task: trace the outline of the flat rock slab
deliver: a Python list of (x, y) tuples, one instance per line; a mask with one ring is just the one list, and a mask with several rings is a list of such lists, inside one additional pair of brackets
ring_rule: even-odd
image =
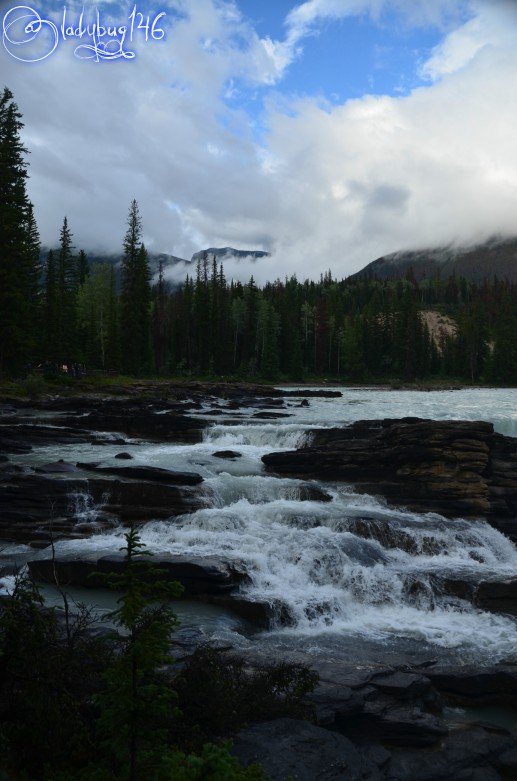
[(245, 766), (260, 762), (270, 781), (285, 781), (289, 778), (295, 781), (357, 781), (364, 778), (365, 763), (357, 748), (345, 737), (313, 725), (307, 722), (284, 718), (269, 722), (254, 725), (238, 733), (233, 742), (232, 753)]
[(137, 466), (117, 467), (100, 467), (97, 462), (78, 462), (76, 466), (81, 469), (92, 471), (98, 473), (123, 477), (128, 479), (141, 480), (171, 484), (176, 485), (185, 485), (190, 486), (197, 485), (203, 482), (203, 478), (199, 474), (192, 472), (184, 472), (174, 471), (156, 467)]
[[(386, 770), (385, 778), (389, 781), (496, 781), (501, 778), (499, 770), (509, 770), (508, 763), (512, 761), (510, 751), (515, 750), (516, 740), (509, 735), (488, 731), (480, 727), (453, 731), (443, 740), (439, 750), (431, 752), (412, 751), (394, 752)], [(509, 779), (515, 777), (511, 775), (504, 775)]]
[(426, 671), (426, 675), (435, 687), (446, 696), (470, 704), (507, 704), (517, 707), (517, 665), (500, 665), (486, 669), (475, 667), (443, 667)]
[[(234, 589), (247, 579), (247, 574), (242, 565), (213, 557), (161, 556), (145, 557), (145, 561), (156, 567), (159, 572), (158, 578), (173, 581), (179, 581), (185, 589), (185, 595), (193, 595), (225, 593)], [(93, 559), (79, 559), (61, 558), (32, 560), (28, 565), (32, 578), (49, 582), (55, 582), (54, 571), (58, 574), (61, 585), (74, 585), (89, 588), (94, 588), (106, 585), (101, 577), (95, 577), (95, 573), (108, 574), (112, 573), (119, 574), (125, 570), (126, 562), (124, 554), (111, 554)]]
[(71, 427), (78, 420), (83, 428), (97, 431), (120, 432), (128, 436), (153, 440), (188, 442), (196, 443), (202, 441), (202, 430), (208, 425), (207, 421), (167, 411), (162, 414), (153, 411), (137, 410), (131, 409), (126, 412), (112, 413), (93, 412), (79, 419), (67, 418), (62, 422)]

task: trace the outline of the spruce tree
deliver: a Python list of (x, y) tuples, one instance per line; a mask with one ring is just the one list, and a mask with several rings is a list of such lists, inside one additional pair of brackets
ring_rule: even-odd
[(44, 304), (44, 336), (45, 340), (44, 355), (47, 360), (52, 361), (58, 360), (58, 332), (59, 326), (58, 307), (57, 272), (54, 252), (50, 250), (47, 257), (45, 275)]
[(27, 165), (25, 158), (26, 151), (21, 142), (20, 133), (23, 126), (21, 115), (10, 91), (5, 87), (0, 99), (0, 374), (21, 371), (33, 357), (36, 337), (35, 328), (34, 307), (37, 299), (39, 251), (39, 241), (32, 208), (26, 193)]
[(77, 283), (79, 287), (84, 284), (85, 280), (90, 275), (90, 270), (86, 254), (84, 250), (80, 250), (77, 261)]
[(141, 241), (142, 225), (138, 204), (135, 198), (130, 205), (127, 227), (123, 245), (124, 251), (122, 266), (122, 288), (120, 304), (120, 326), (122, 370), (132, 375), (141, 375), (150, 371), (150, 308), (151, 300), (150, 277), (147, 252)]
[(76, 360), (77, 354), (76, 310), (77, 304), (77, 268), (76, 259), (73, 253), (73, 237), (68, 225), (67, 217), (65, 216), (60, 233), (60, 245), (57, 264), (57, 283), (58, 317), (57, 352), (59, 361), (69, 362)]

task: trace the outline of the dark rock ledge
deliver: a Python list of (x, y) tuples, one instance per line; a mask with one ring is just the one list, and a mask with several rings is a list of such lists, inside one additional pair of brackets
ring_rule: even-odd
[[(228, 562), (217, 557), (202, 557), (175, 555), (160, 555), (153, 557), (151, 563), (159, 572), (159, 578), (172, 581), (179, 581), (184, 587), (186, 596), (212, 595), (223, 594), (234, 589), (247, 579), (247, 575), (243, 567), (234, 562)], [(58, 557), (54, 559), (36, 559), (28, 563), (30, 573), (33, 578), (53, 583), (57, 574), (61, 586), (74, 585), (89, 588), (94, 588), (103, 585), (102, 579), (95, 576), (96, 573), (107, 574), (113, 573), (120, 574), (125, 568), (125, 559), (123, 554), (111, 554), (90, 558), (74, 558)]]
[(440, 421), (406, 418), (360, 421), (345, 427), (312, 431), (310, 444), (295, 451), (267, 454), (262, 459), (269, 471), (279, 474), (328, 480), (340, 480), (352, 483), (357, 490), (383, 496), (392, 504), (420, 512), (437, 512), (447, 517), (485, 518), (510, 536), (517, 537), (517, 439), (496, 434), (491, 423), (475, 421)]
[[(234, 738), (233, 752), (244, 765), (261, 762), (271, 781), (284, 781), (287, 777), (301, 781), (346, 781), (365, 779), (372, 781), (495, 781), (515, 779), (517, 767), (517, 738), (504, 729), (473, 722), (450, 728), (443, 719), (443, 708), (448, 702), (443, 696), (448, 690), (461, 689), (464, 704), (516, 702), (514, 693), (517, 670), (513, 667), (498, 670), (444, 670), (434, 673), (406, 668), (370, 669), (350, 668), (335, 661), (316, 665), (321, 680), (311, 698), (315, 706), (316, 724), (286, 718), (248, 726)], [(514, 695), (509, 701), (501, 689), (501, 685)], [(494, 693), (484, 698), (476, 694), (478, 685), (485, 694)]]
[[(165, 519), (193, 512), (209, 504), (209, 493), (198, 485), (203, 479), (195, 473), (176, 473), (142, 467), (99, 470), (99, 475), (94, 471), (89, 478), (74, 473), (74, 466), (58, 463), (47, 473), (43, 467), (40, 473), (5, 468), (0, 476), (0, 539), (24, 543), (40, 543), (36, 547), (43, 547), (53, 539), (85, 537), (118, 523), (140, 523), (155, 519)], [(90, 503), (95, 509), (93, 521), (89, 521), (87, 515), (80, 515), (81, 496), (86, 506)], [(65, 467), (70, 467), (71, 473), (67, 475)]]

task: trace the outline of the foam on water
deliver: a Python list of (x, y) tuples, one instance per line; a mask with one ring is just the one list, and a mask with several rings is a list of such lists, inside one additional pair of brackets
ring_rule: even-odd
[[(332, 637), (335, 644), (351, 636), (391, 644), (402, 638), (446, 649), (465, 649), (495, 659), (514, 652), (517, 642), (516, 620), (480, 611), (467, 602), (446, 595), (442, 579), (459, 577), (475, 584), (482, 580), (512, 577), (517, 571), (517, 552), (512, 542), (483, 521), (447, 520), (437, 514), (420, 514), (389, 508), (382, 499), (356, 494), (349, 486), (313, 484), (332, 496), (332, 502), (307, 501), (307, 482), (265, 474), (260, 458), (267, 452), (296, 448), (303, 442), (307, 429), (342, 425), (359, 419), (413, 416), (442, 419), (482, 419), (492, 421), (499, 432), (517, 435), (517, 415), (513, 391), (489, 390), (426, 393), (344, 389), (342, 399), (310, 399), (310, 407), (289, 406), (294, 417), (266, 423), (252, 421), (235, 425), (215, 424), (205, 430), (203, 442), (191, 445), (136, 443), (124, 447), (135, 457), (133, 463), (200, 472), (213, 505), (181, 518), (147, 523), (141, 528), (142, 540), (154, 554), (173, 553), (212, 556), (245, 563), (251, 581), (242, 587), (243, 596), (285, 606), (294, 625), (277, 629), (275, 637), (311, 638), (315, 648)], [(117, 528), (87, 539), (58, 542), (56, 552), (85, 556), (117, 550), (123, 545), (123, 529)], [(110, 462), (116, 451), (113, 445), (88, 447), (89, 458)], [(236, 449), (242, 456), (230, 462), (213, 457), (214, 450)], [(60, 446), (58, 456), (72, 461), (81, 451), (77, 446)], [(93, 509), (85, 499), (78, 515), (88, 518)]]

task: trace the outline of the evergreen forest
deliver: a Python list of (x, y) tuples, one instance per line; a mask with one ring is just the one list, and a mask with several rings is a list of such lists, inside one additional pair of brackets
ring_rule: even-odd
[[(153, 279), (137, 200), (131, 200), (126, 226), (114, 226), (114, 231), (120, 230), (123, 259), (119, 270), (110, 262), (89, 262), (85, 252), (74, 247), (73, 218), (64, 217), (54, 248), (42, 255), (34, 208), (27, 195), (28, 154), (21, 141), (22, 117), (11, 92), (5, 87), (0, 102), (0, 376), (60, 373), (63, 367), (79, 366), (85, 372), (109, 372), (131, 376), (198, 377), (299, 381), (325, 379), (347, 382), (415, 382), (432, 379), (508, 385), (517, 383), (517, 285), (495, 275), (476, 283), (457, 276), (442, 279), (439, 275), (417, 282), (411, 273), (398, 280), (334, 279), (329, 271), (317, 281), (288, 278), (257, 286), (252, 275), (246, 284), (227, 279), (217, 259), (205, 253), (181, 286), (170, 286), (162, 265)], [(448, 327), (430, 331), (428, 313), (439, 314)]]

